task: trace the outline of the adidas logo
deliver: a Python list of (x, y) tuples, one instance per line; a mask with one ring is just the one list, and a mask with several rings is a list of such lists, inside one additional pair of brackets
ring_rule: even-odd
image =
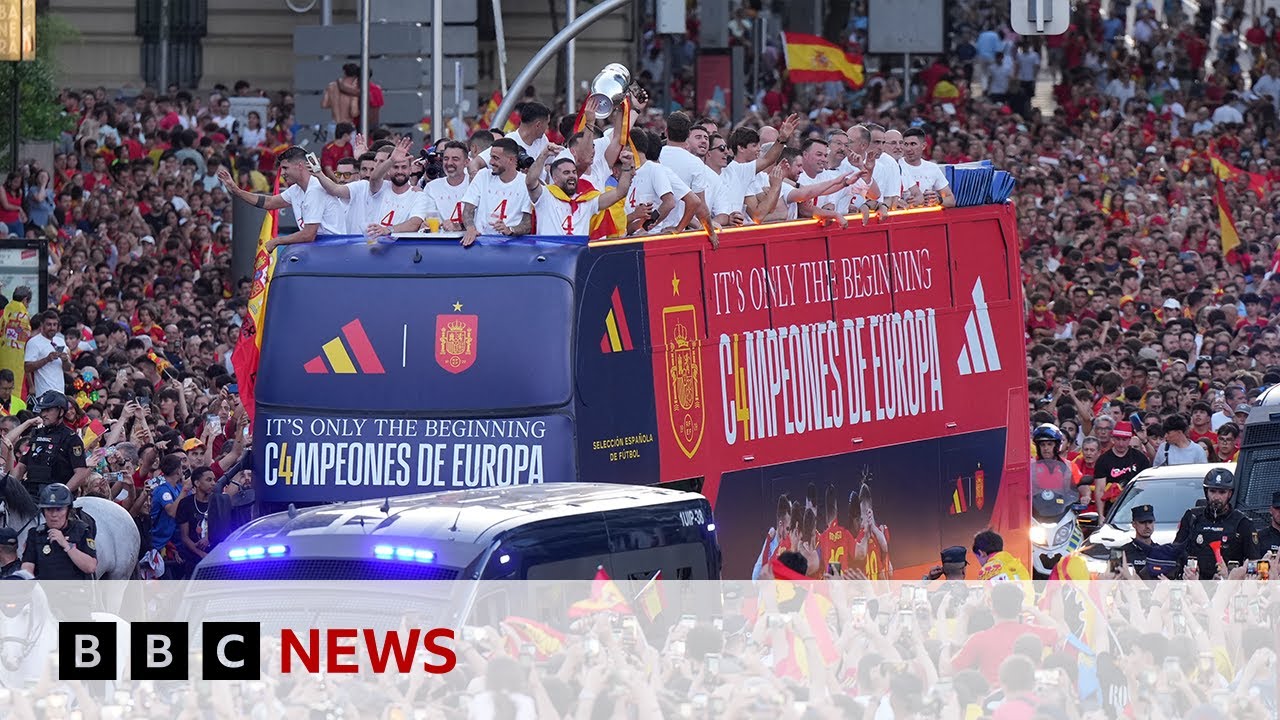
[(957, 361), (959, 372), (961, 376), (991, 372), (1001, 370), (1001, 365), (986, 303), (981, 277), (976, 280), (972, 293), (975, 308), (968, 316), (965, 323), (965, 342)]
[[(309, 374), (328, 374), (331, 367), (334, 374), (357, 374), (356, 363), (358, 363), (360, 374), (383, 374), (385, 371), (359, 319), (355, 319), (343, 326), (341, 334), (322, 345), (322, 353), (304, 364), (304, 371)], [(352, 360), (352, 353), (355, 357), (355, 363)], [(351, 353), (346, 350), (350, 345)], [(346, 345), (342, 342), (345, 337)]]
[(633, 343), (621, 301), (619, 289), (615, 287), (611, 296), (612, 306), (605, 319), (606, 330), (601, 339), (600, 346), (602, 353), (614, 353), (633, 350)]

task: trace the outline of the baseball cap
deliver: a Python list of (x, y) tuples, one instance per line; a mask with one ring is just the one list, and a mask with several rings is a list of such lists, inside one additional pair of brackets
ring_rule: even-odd
[(1181, 304), (1177, 299), (1173, 298), (1168, 298), (1163, 301), (1162, 308), (1167, 309), (1177, 310), (1181, 309)]
[(1251, 411), (1251, 406), (1246, 403), (1241, 403), (1236, 406), (1234, 410), (1234, 414), (1247, 414)]
[(952, 546), (942, 550), (940, 554), (942, 564), (963, 563), (967, 565), (967, 549), (962, 546)]
[(1128, 421), (1120, 421), (1115, 423), (1112, 433), (1113, 437), (1130, 438), (1133, 436), (1132, 424)]
[(187, 452), (204, 447), (203, 441), (197, 438), (191, 438), (184, 441), (182, 446), (183, 451)]
[(1152, 505), (1148, 504), (1132, 507), (1131, 513), (1133, 522), (1147, 522), (1155, 520), (1154, 509)]
[(9, 528), (0, 528), (0, 546), (11, 547), (16, 549), (18, 546), (18, 533), (15, 529)]

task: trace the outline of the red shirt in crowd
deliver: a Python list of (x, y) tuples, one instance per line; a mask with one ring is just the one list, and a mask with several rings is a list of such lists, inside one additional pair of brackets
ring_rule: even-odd
[(1057, 632), (1049, 628), (1024, 623), (1015, 620), (1001, 622), (972, 636), (968, 640), (952, 659), (953, 670), (958, 671), (975, 668), (993, 685), (998, 683), (999, 668), (1002, 662), (1013, 654), (1013, 647), (1016, 640), (1026, 634), (1033, 634), (1040, 638), (1046, 647), (1053, 647), (1057, 641)]
[(326, 170), (332, 171), (335, 168), (338, 161), (344, 158), (353, 157), (353, 150), (351, 142), (345, 142), (339, 145), (336, 141), (328, 144), (324, 147), (321, 157), (321, 166)]

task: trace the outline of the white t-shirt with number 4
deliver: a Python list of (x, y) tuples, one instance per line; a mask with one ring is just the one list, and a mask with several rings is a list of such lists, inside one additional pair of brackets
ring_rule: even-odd
[(537, 231), (539, 235), (589, 236), (591, 219), (599, 210), (599, 195), (578, 204), (576, 209), (571, 212), (571, 204), (556, 198), (544, 187), (534, 207), (537, 215)]
[(647, 162), (636, 169), (626, 200), (626, 212), (629, 214), (635, 211), (638, 205), (647, 203), (651, 205), (653, 210), (657, 210), (661, 202), (661, 198), (668, 193), (673, 193), (670, 177), (665, 168), (659, 162)]
[(462, 200), (470, 184), (465, 177), (462, 182), (457, 185), (450, 185), (448, 178), (442, 177), (431, 181), (427, 184), (424, 191), (430, 201), (429, 210), (433, 209), (441, 218), (442, 222), (452, 222), (461, 227), (462, 223)]
[(318, 180), (311, 179), (305, 190), (295, 183), (279, 194), (283, 199), (291, 204), (295, 218), (300, 226), (319, 224), (318, 235), (342, 235), (346, 230), (342, 204), (335, 198), (329, 195)]
[(424, 220), (427, 214), (429, 202), (426, 193), (416, 190), (409, 190), (402, 193), (396, 193), (393, 188), (388, 187), (379, 193), (380, 200), (378, 224), (389, 227), (402, 223), (414, 217)]
[(504, 183), (489, 170), (485, 169), (477, 173), (463, 197), (463, 202), (476, 207), (475, 224), (479, 233), (483, 235), (499, 234), (493, 223), (500, 221), (509, 227), (519, 224), (522, 220), (522, 214), (531, 211), (530, 202), (524, 173), (517, 173), (510, 182)]

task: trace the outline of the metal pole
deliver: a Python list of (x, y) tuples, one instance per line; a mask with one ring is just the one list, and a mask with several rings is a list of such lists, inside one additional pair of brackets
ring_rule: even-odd
[(501, 0), (492, 0), (497, 48), (501, 92), (504, 97), (508, 94), (508, 89), (506, 69), (506, 50), (504, 26), (501, 7)]
[(502, 124), (512, 111), (520, 96), (540, 70), (559, 53), (566, 43), (602, 17), (634, 1), (635, 0), (602, 0), (600, 2), (563, 29), (547, 42), (529, 61), (504, 95), (501, 103), (494, 115), (495, 121)]
[[(462, 61), (454, 61), (455, 79), (455, 113), (456, 127), (461, 134), (465, 132), (463, 104), (464, 100), (464, 75)], [(447, 134), (437, 136), (440, 137), (447, 137)], [(466, 139), (459, 135), (458, 139)]]
[(321, 5), (321, 25), (326, 26), (332, 25), (332, 0), (322, 0)]
[(169, 66), (170, 0), (161, 0), (160, 15), (161, 13), (160, 24), (159, 53), (158, 92), (162, 95), (167, 94)]
[(911, 98), (911, 53), (904, 53), (904, 80), (903, 97), (904, 103), (910, 104)]
[(368, 138), (369, 130), (369, 69), (370, 0), (362, 0), (361, 25), (361, 75), (360, 116), (361, 134)]
[[(570, 40), (566, 47), (566, 112), (573, 113), (576, 106), (575, 99), (575, 78), (576, 40)], [(566, 26), (570, 25), (576, 17), (576, 0), (566, 0)]]
[(19, 104), (20, 83), (19, 72), (22, 61), (16, 61), (12, 63), (11, 86), (11, 101), (10, 105), (11, 117), (10, 160), (10, 170), (17, 173), (19, 166), (20, 121)]
[(443, 98), (444, 35), (444, 0), (434, 0), (432, 20), (432, 48), (433, 52), (432, 75), (432, 126), (433, 134), (437, 137), (443, 137), (444, 127)]

